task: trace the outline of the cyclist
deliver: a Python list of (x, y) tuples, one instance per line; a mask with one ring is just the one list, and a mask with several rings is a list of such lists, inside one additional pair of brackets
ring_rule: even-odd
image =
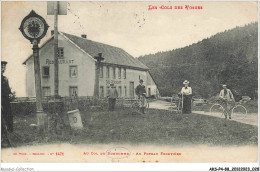
[(225, 109), (224, 113), (225, 117), (226, 120), (228, 115), (230, 120), (231, 118), (231, 111), (232, 105), (235, 101), (234, 97), (230, 89), (228, 89), (226, 84), (224, 84), (222, 85), (223, 89), (220, 92), (219, 97), (221, 101), (222, 99), (222, 103)]
[(140, 109), (141, 113), (145, 114), (143, 113), (145, 113), (146, 97), (146, 93), (145, 86), (143, 84), (144, 81), (141, 79), (139, 81), (139, 85), (135, 88), (135, 92), (138, 97), (138, 98), (140, 101)]

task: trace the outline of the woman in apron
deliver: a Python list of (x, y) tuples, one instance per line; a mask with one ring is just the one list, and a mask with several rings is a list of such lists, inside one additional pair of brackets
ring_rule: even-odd
[(182, 99), (182, 113), (185, 114), (190, 114), (191, 112), (191, 103), (192, 91), (191, 87), (187, 86), (189, 85), (189, 81), (186, 80), (183, 82), (184, 86), (181, 91)]

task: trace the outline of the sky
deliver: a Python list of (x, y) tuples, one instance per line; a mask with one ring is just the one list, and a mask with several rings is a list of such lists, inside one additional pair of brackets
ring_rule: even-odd
[[(168, 2), (85, 2), (74, 2), (67, 3), (67, 15), (60, 15), (58, 19), (58, 27), (59, 31), (76, 35), (86, 34), (88, 39), (99, 42), (122, 48), (134, 57), (147, 54), (170, 50), (187, 46), (209, 37), (217, 33), (240, 26), (259, 21), (258, 20), (257, 2)], [(32, 46), (29, 41), (24, 38), (18, 29), (23, 18), (28, 15), (31, 10), (33, 10), (44, 18), (50, 27), (46, 35), (41, 41), (40, 45), (50, 37), (50, 33), (53, 28), (53, 24), (54, 16), (47, 15), (47, 2), (20, 1), (10, 2), (5, 2), (1, 1), (1, 58), (8, 62), (7, 69), (5, 73), (9, 80), (9, 84), (18, 97), (25, 97), (25, 80), (26, 68), (22, 64), (27, 57), (32, 53)], [(183, 6), (183, 9), (159, 9), (161, 5), (168, 6)], [(194, 6), (203, 6), (200, 10), (185, 9), (185, 5)], [(158, 9), (148, 10), (149, 5), (156, 6)]]

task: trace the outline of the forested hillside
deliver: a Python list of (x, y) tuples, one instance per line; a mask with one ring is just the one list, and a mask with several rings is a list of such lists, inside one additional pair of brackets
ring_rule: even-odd
[(158, 85), (160, 92), (162, 96), (170, 96), (179, 92), (182, 86), (182, 82), (186, 79), (190, 81), (190, 84), (193, 89), (194, 96), (199, 97), (208, 98), (217, 94), (221, 88), (221, 84), (226, 83), (236, 96), (248, 95), (252, 98), (254, 97), (258, 86), (258, 75), (257, 71), (258, 67), (258, 23), (254, 23), (242, 27), (238, 27), (218, 34), (186, 47), (165, 52), (160, 52), (139, 57), (139, 60), (149, 67), (152, 75)]

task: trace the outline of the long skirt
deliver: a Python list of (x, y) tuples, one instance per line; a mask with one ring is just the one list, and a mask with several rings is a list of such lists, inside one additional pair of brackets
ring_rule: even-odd
[(190, 114), (191, 112), (191, 96), (189, 95), (183, 95), (183, 104), (182, 113), (185, 114)]

